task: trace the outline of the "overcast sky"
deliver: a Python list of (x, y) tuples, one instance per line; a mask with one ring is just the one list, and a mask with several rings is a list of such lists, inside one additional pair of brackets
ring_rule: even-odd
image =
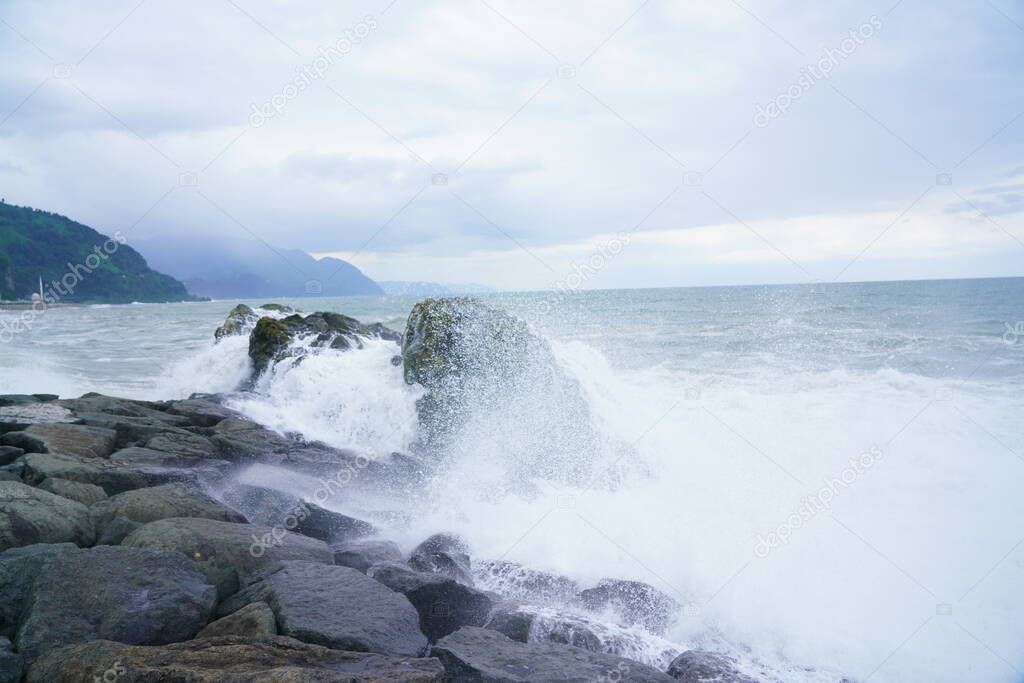
[(130, 240), (160, 234), (232, 236), (348, 258), (374, 278), (479, 283), (505, 288), (544, 288), (564, 283), (577, 265), (592, 262), (602, 267), (572, 281), (586, 288), (1010, 275), (1024, 275), (1024, 9), (1010, 0), (797, 2), (769, 1), (595, 0), (561, 3), (527, 0), (395, 0), (287, 3), (258, 0), (112, 0), (85, 3), (10, 1), (0, 4), (0, 191), (9, 203), (55, 210), (107, 233), (122, 230)]

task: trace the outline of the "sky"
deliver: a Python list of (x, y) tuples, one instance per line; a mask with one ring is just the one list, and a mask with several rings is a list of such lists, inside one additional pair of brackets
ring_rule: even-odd
[(1024, 4), (1010, 0), (785, 2), (773, 0), (593, 0), (564, 3), (523, 0), (393, 0), (284, 3), (259, 0), (42, 2), (4, 0), (0, 12), (0, 192), (7, 202), (53, 210), (109, 234), (120, 229), (130, 241), (158, 235), (225, 236), (348, 259), (375, 279), (484, 284), (505, 289), (642, 287), (1024, 275)]

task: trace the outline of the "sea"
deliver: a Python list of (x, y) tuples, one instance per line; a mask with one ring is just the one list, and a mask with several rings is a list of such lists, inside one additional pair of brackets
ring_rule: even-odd
[[(613, 475), (587, 485), (554, 481), (516, 465), (521, 443), (544, 438), (544, 424), (519, 423), (465, 433), (438, 476), (385, 535), (411, 547), (431, 533), (447, 529), (468, 539), (475, 557), (506, 559), (590, 584), (607, 577), (644, 581), (672, 596), (682, 606), (674, 626), (662, 636), (632, 632), (633, 657), (663, 667), (677, 652), (696, 647), (728, 652), (748, 674), (765, 681), (1024, 682), (1024, 278), (929, 281), (487, 294), (477, 298), (524, 319), (550, 343), (558, 368), (577, 380), (589, 409), (587, 417), (601, 444), (628, 444), (628, 450), (592, 446), (567, 455)], [(0, 393), (43, 392), (69, 397), (92, 391), (134, 398), (171, 399), (199, 392), (234, 393), (249, 374), (245, 336), (214, 343), (213, 332), (237, 301), (171, 304), (98, 305), (52, 308), (16, 326), (25, 311), (0, 311)], [(273, 368), (249, 394), (232, 393), (231, 405), (273, 428), (373, 454), (408, 450), (417, 439), (416, 401), (424, 390), (405, 383), (393, 343), (378, 341), (352, 351), (327, 350)], [(402, 330), (416, 297), (275, 299), (307, 312), (333, 311)], [(551, 439), (552, 458), (588, 443)]]

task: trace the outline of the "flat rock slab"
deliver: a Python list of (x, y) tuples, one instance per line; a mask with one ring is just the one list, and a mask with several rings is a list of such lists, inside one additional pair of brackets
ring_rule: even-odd
[(116, 465), (105, 459), (87, 458), (55, 453), (29, 453), (24, 456), (26, 482), (37, 485), (47, 478), (58, 478), (101, 486), (109, 496), (129, 490), (162, 484), (173, 478), (172, 476), (142, 472)]
[(33, 424), (54, 423), (74, 424), (80, 422), (71, 411), (55, 403), (29, 403), (25, 404), (0, 407), (0, 431), (11, 431), (24, 429)]
[(133, 490), (118, 494), (93, 505), (90, 512), (97, 529), (101, 529), (118, 516), (143, 524), (163, 519), (192, 517), (239, 523), (246, 521), (241, 515), (225, 506), (205, 493), (196, 485), (183, 482), (176, 482), (154, 487)]
[(193, 683), (440, 683), (445, 680), (443, 668), (436, 659), (399, 657), (376, 654), (338, 651), (279, 636), (247, 637), (232, 636), (196, 640), (157, 647), (132, 646), (106, 641), (95, 641), (54, 651), (32, 664), (26, 679), (28, 683), (79, 683), (100, 678), (117, 662), (121, 667), (110, 676), (119, 683), (150, 683), (154, 681), (177, 681)]
[(570, 646), (547, 643), (527, 644), (516, 642), (495, 631), (472, 627), (465, 627), (438, 642), (430, 653), (442, 662), (449, 680), (482, 683), (532, 683), (538, 681), (553, 683), (590, 683), (594, 681), (629, 681), (633, 683), (675, 683), (675, 679), (649, 666), (611, 655), (591, 652)]
[(304, 560), (329, 564), (333, 563), (333, 554), (329, 547), (321, 541), (292, 533), (284, 534), (278, 543), (271, 528), (241, 523), (232, 523), (200, 518), (173, 518), (151, 522), (130, 534), (121, 544), (126, 546), (154, 548), (177, 551), (202, 562), (217, 560), (232, 567), (243, 575), (277, 561)]
[(282, 634), (307, 642), (341, 650), (412, 656), (424, 655), (428, 646), (427, 638), (420, 631), (418, 614), (406, 598), (354, 569), (312, 562), (288, 561), (227, 601), (220, 610), (229, 609), (241, 603), (259, 600), (267, 602), (276, 615), (278, 627)]
[(70, 542), (80, 545), (91, 545), (94, 540), (94, 530), (87, 507), (75, 501), (17, 482), (0, 482), (0, 550), (40, 543), (55, 543)]
[(21, 448), (27, 452), (46, 453), (58, 453), (90, 458), (105, 458), (113, 452), (117, 439), (117, 434), (112, 430), (101, 427), (76, 424), (52, 424), (33, 424), (22, 431), (9, 432), (0, 437), (0, 443)]
[(176, 553), (116, 546), (100, 546), (57, 554), (41, 567), (34, 585), (34, 597), (18, 629), (16, 641), (18, 651), (31, 660), (57, 647), (99, 639), (135, 644), (163, 644), (191, 638), (206, 624), (216, 605), (216, 592), (190, 560)]

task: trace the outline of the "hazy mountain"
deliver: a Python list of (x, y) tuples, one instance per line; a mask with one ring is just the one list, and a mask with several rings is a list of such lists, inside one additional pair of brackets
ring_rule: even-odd
[(191, 299), (183, 284), (172, 277), (152, 270), (141, 255), (117, 236), (109, 237), (63, 216), (31, 208), (0, 203), (0, 299), (27, 299), (40, 290), (40, 277), (46, 302), (101, 302), (112, 303), (181, 301)]
[(413, 296), (432, 297), (488, 293), (498, 291), (485, 285), (472, 283), (464, 284), (445, 284), (429, 282), (409, 281), (379, 281), (378, 283), (388, 296)]
[(315, 259), (302, 250), (276, 248), (257, 240), (191, 236), (161, 236), (134, 240), (133, 244), (157, 267), (182, 280), (193, 294), (220, 299), (245, 298), (363, 295), (379, 295), (384, 293), (380, 287), (353, 265), (336, 258)]

